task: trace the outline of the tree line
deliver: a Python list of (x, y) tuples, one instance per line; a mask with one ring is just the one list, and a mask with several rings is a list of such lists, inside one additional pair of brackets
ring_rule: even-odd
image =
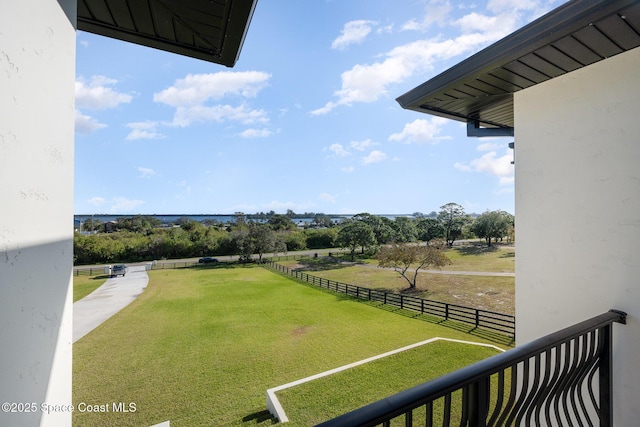
[(398, 217), (393, 219), (368, 213), (361, 213), (336, 223), (325, 214), (313, 214), (313, 220), (302, 230), (294, 223), (291, 211), (285, 215), (270, 213), (259, 219), (237, 212), (233, 223), (225, 224), (210, 220), (200, 222), (184, 217), (171, 227), (164, 226), (157, 218), (142, 215), (118, 218), (116, 222), (109, 225), (87, 219), (82, 228), (94, 234), (74, 233), (74, 263), (80, 265), (120, 262), (129, 262), (209, 256), (237, 255), (241, 261), (252, 261), (256, 255), (259, 261), (265, 253), (284, 253), (292, 251), (341, 247), (348, 250), (353, 258), (357, 252), (375, 254), (384, 245), (392, 243), (430, 242), (436, 239), (443, 239), (449, 247), (458, 239), (482, 238), (490, 245), (499, 239), (513, 239), (513, 216), (503, 211), (488, 211), (474, 218), (466, 214), (463, 207), (455, 203), (449, 203), (429, 215), (416, 213), (411, 217)]

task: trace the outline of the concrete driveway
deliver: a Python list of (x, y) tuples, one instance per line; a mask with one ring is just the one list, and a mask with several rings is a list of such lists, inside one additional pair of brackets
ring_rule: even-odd
[(74, 303), (73, 308), (73, 343), (77, 341), (136, 299), (144, 290), (148, 283), (149, 279), (144, 265), (129, 265), (127, 275), (108, 279), (103, 285), (82, 299)]

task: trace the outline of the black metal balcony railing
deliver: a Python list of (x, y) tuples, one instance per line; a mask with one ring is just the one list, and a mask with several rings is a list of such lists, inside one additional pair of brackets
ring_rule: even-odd
[(405, 425), (482, 427), (489, 426), (612, 426), (612, 326), (614, 322), (626, 323), (626, 313), (613, 310), (464, 368), (343, 415), (318, 425), (324, 427), (384, 426)]

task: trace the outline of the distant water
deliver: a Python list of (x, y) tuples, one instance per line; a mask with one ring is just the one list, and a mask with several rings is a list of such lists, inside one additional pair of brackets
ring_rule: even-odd
[[(235, 215), (212, 215), (198, 214), (196, 215), (142, 215), (159, 219), (164, 224), (176, 223), (180, 218), (188, 218), (200, 222), (207, 220), (213, 220), (222, 223), (228, 223), (235, 222)], [(119, 218), (133, 217), (137, 215), (121, 215), (99, 214), (93, 215), (74, 215), (74, 225), (78, 225), (88, 219), (98, 220), (105, 222), (115, 221)], [(351, 215), (327, 215), (335, 222), (339, 222), (346, 218), (351, 217)], [(308, 223), (312, 222), (314, 218), (293, 218), (294, 223)], [(251, 215), (247, 215), (247, 218), (251, 219)]]
[[(181, 218), (188, 218), (200, 222), (207, 220), (213, 220), (222, 223), (230, 223), (235, 222), (235, 215), (227, 215), (187, 214), (182, 214), (180, 215), (142, 215), (159, 219), (164, 224), (170, 224), (175, 223)], [(88, 219), (98, 220), (105, 222), (115, 221), (119, 218), (133, 217), (137, 215), (94, 214), (92, 215), (74, 215), (74, 226), (77, 226)], [(339, 215), (327, 214), (334, 222), (338, 223), (345, 219), (352, 217), (354, 215)], [(312, 222), (314, 217), (293, 218), (292, 221), (297, 224), (303, 224)], [(413, 217), (412, 215), (379, 215), (392, 219), (401, 216)], [(251, 219), (252, 215), (247, 213), (247, 218)]]
[[(167, 224), (176, 223), (181, 218), (190, 218), (196, 221), (214, 220), (222, 223), (233, 222), (236, 218), (232, 215), (141, 215), (159, 219), (162, 223)], [(78, 224), (87, 220), (88, 219), (98, 220), (105, 222), (115, 221), (119, 218), (124, 218), (138, 215), (95, 214), (93, 215), (74, 215), (74, 223)]]

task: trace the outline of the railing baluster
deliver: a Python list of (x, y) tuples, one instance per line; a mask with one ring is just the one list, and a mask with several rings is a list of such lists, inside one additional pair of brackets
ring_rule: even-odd
[(503, 406), (504, 396), (505, 390), (504, 386), (505, 380), (505, 371), (501, 369), (498, 373), (497, 383), (496, 400), (493, 411), (487, 425), (496, 425), (495, 421), (496, 421), (500, 414)]
[(425, 413), (425, 427), (433, 427), (433, 401), (428, 401), (425, 405)]
[(447, 427), (450, 426), (451, 420), (451, 393), (447, 393), (444, 398), (443, 417), (443, 421), (442, 423), (443, 427)]
[(410, 410), (405, 413), (405, 427), (412, 427), (413, 425), (413, 412), (414, 411)]

